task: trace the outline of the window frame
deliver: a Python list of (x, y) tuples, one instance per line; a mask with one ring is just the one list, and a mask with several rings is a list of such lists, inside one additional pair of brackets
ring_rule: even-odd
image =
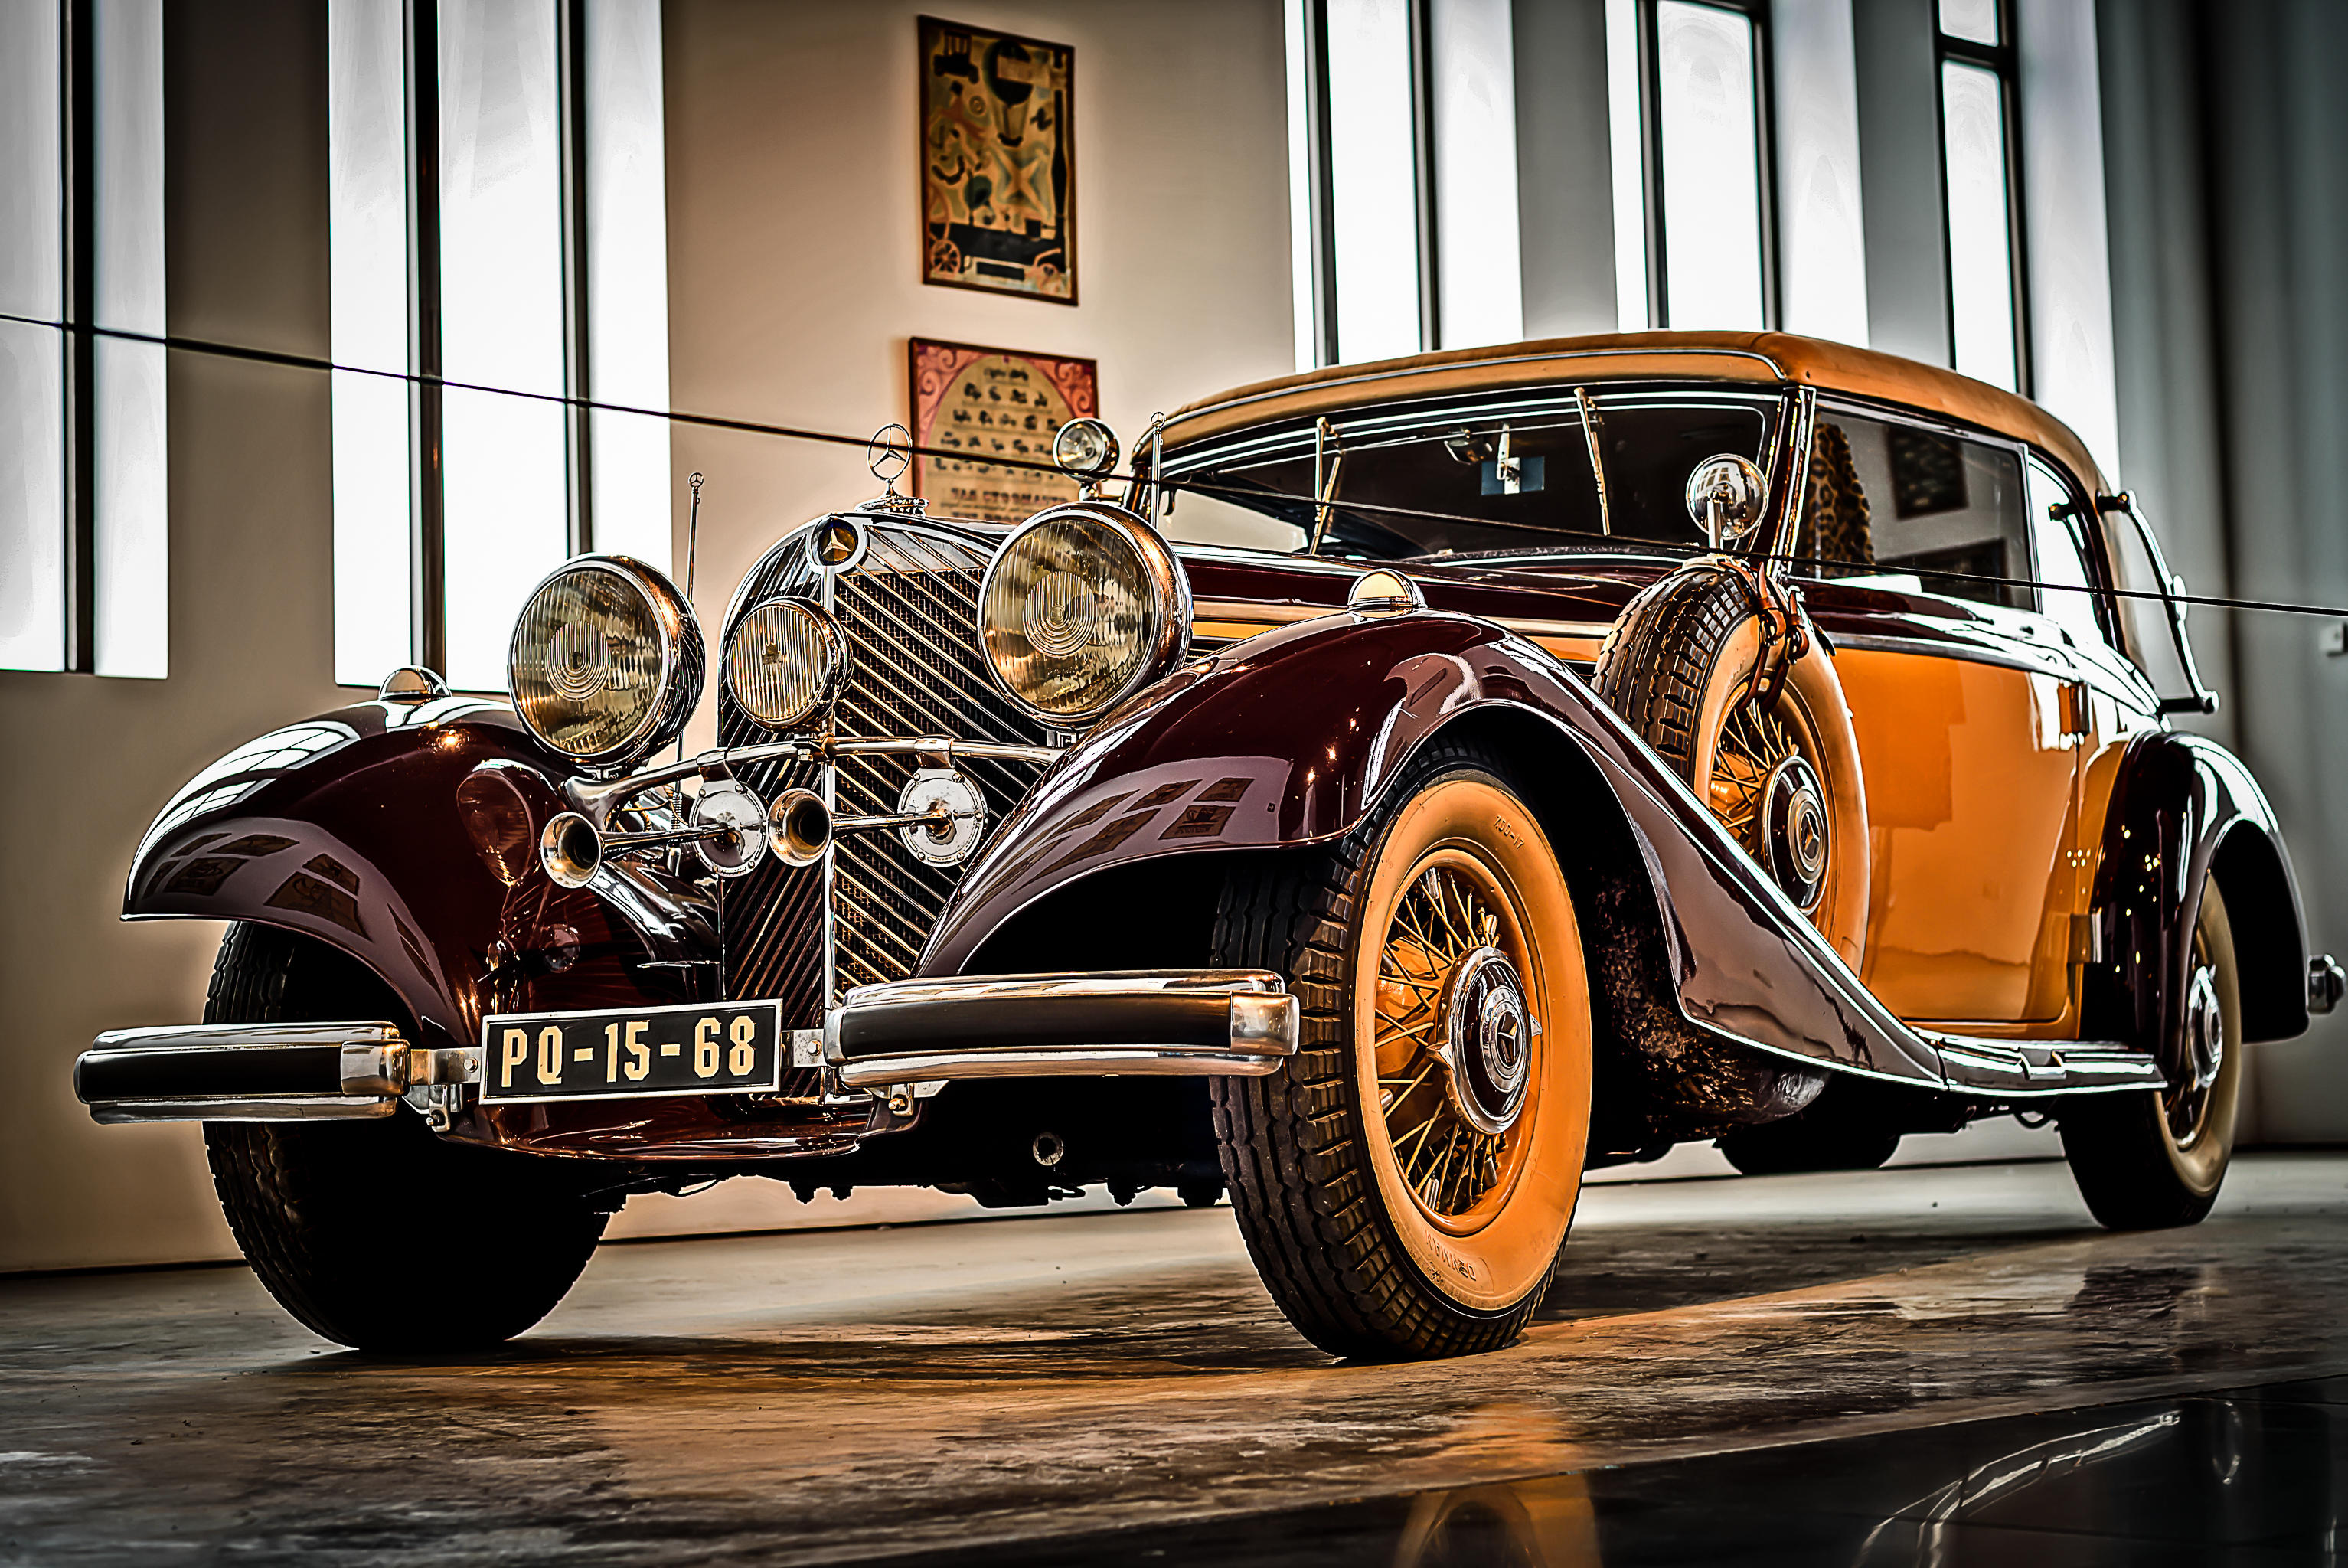
[[(1634, 0), (1638, 67), (1640, 148), (1648, 323), (1653, 330), (1673, 330), (1669, 316), (1669, 266), (1663, 145), (1659, 0)], [(1780, 330), (1783, 319), (1779, 225), (1776, 206), (1776, 146), (1772, 75), (1771, 0), (1684, 0), (1744, 16), (1753, 27), (1756, 168), (1763, 331)]]
[(1954, 270), (1947, 143), (1946, 65), (1956, 63), (1989, 70), (1999, 82), (2007, 216), (2008, 259), (2017, 395), (2031, 397), (2034, 383), (2028, 281), (2028, 244), (2023, 170), (2020, 53), (2015, 39), (2015, 0), (1994, 0), (1999, 43), (1992, 46), (1943, 32), (1939, 0), (1929, 0), (1932, 9), (1935, 150), (1941, 190), (1942, 282), (1951, 365), (1954, 365), (1957, 338)]

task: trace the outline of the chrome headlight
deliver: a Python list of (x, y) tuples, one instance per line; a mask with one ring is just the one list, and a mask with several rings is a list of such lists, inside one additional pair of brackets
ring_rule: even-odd
[(977, 624), (993, 674), (1012, 700), (1047, 723), (1072, 725), (1087, 722), (1178, 663), (1188, 645), (1191, 604), (1187, 577), (1163, 540), (1139, 518), (1102, 506), (1081, 503), (1041, 512), (1011, 535), (990, 564), (981, 586)]
[(631, 762), (675, 739), (699, 698), (705, 663), (703, 638), (688, 604), (665, 576), (640, 562), (622, 556), (582, 556), (567, 563), (544, 581), (525, 603), (510, 644), (508, 677), (518, 712), (530, 733), (551, 748), (590, 766)]
[(728, 636), (726, 664), (726, 685), (736, 702), (757, 722), (774, 729), (789, 729), (806, 722), (837, 695), (845, 669), (842, 641), (834, 623), (816, 606), (790, 598), (771, 598), (746, 613)]

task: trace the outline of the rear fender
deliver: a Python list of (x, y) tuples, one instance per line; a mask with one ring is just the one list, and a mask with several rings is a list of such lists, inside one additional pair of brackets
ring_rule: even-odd
[(266, 923), (313, 937), (353, 956), (386, 982), (406, 1007), (416, 1044), (470, 1044), (485, 1013), (675, 1001), (690, 968), (640, 969), (644, 960), (715, 957), (715, 945), (690, 889), (635, 867), (608, 868), (584, 889), (558, 888), (536, 864), (536, 831), (560, 806), (555, 784), (569, 769), (536, 743), (505, 705), (454, 697), (423, 704), (364, 703), (274, 731), (232, 751), (179, 790), (149, 830), (133, 857), (123, 909), (126, 920), (183, 917)]
[(2084, 991), (2086, 1035), (2143, 1045), (2168, 1057), (2182, 1047), (2179, 1016), (2204, 880), (2213, 872), (2224, 896), (2237, 949), (2246, 1041), (2294, 1037), (2307, 1028), (2307, 941), (2299, 892), (2274, 813), (2248, 769), (2218, 743), (2188, 733), (2149, 732), (2129, 742), (2120, 764), (2106, 817), (2094, 895), (2106, 961), (2089, 965)]
[(989, 936), (1023, 910), (1062, 891), (1100, 872), (1185, 855), (1291, 848), (1334, 840), (1362, 822), (1416, 749), (1456, 726), (1512, 725), (1532, 791), (1568, 772), (1586, 770), (1599, 781), (1593, 795), (1629, 829), (1654, 911), (1663, 966), (1681, 1016), (1695, 1028), (1811, 1063), (1940, 1086), (1931, 1051), (1888, 1014), (1678, 779), (1574, 674), (1537, 646), (1487, 621), (1423, 611), (1375, 619), (1336, 614), (1262, 634), (1189, 665), (1111, 714), (1043, 779), (963, 878), (923, 955), (920, 974), (960, 974)]

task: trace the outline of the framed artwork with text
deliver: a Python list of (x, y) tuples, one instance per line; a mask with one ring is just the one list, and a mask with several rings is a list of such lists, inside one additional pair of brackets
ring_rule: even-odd
[[(913, 338), (909, 343), (910, 422), (917, 451), (911, 488), (942, 514), (1015, 525), (1045, 507), (1076, 499), (1076, 481), (1056, 470), (1007, 467), (1000, 459), (1049, 464), (1056, 431), (1069, 419), (1098, 416), (1097, 363), (1088, 359)], [(922, 449), (940, 449), (966, 456), (918, 456)]]
[(923, 16), (919, 19), (922, 242), (924, 283), (1006, 293), (1072, 304), (1076, 302), (1073, 122), (1073, 51), (1070, 47)]

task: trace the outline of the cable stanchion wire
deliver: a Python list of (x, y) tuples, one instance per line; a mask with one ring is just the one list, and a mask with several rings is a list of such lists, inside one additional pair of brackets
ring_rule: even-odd
[[(681, 426), (854, 448), (868, 447), (871, 438), (758, 420), (633, 405), (563, 394), (524, 390), (431, 375), (345, 364), (322, 356), (168, 334), (158, 335), (0, 311), (0, 322), (54, 329), (286, 368), (351, 375), (513, 397), (579, 409), (639, 416)], [(1911, 565), (1889, 573), (1878, 562), (1787, 552), (1755, 552), (1748, 557), (1800, 568), (1915, 577), (1985, 587), (2023, 588), (2199, 607), (2348, 620), (2348, 606), (2080, 584)], [(1713, 552), (1707, 544), (1574, 533), (1512, 521), (1337, 498), (1331, 509), (1373, 516), (1522, 531), (1549, 540), (1558, 552), (1589, 555), (1668, 555), (1692, 558)], [(1246, 503), (1291, 501), (1310, 511), (1313, 498), (1262, 489), (1130, 472), (1106, 476), (1107, 481), (1149, 482), (1163, 490), (1189, 490)], [(1049, 459), (973, 453), (968, 449), (912, 445), (911, 455), (1046, 473), (1062, 471)], [(1419, 558), (1445, 564), (1522, 559), (1498, 552)]]

